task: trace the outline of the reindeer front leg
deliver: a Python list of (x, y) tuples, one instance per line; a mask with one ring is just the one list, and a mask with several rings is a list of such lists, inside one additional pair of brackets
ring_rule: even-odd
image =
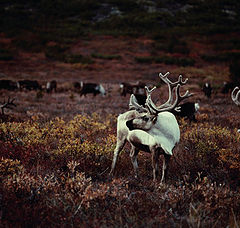
[(130, 155), (134, 170), (135, 176), (135, 178), (138, 178), (138, 167), (137, 156), (139, 152), (139, 148), (138, 150), (134, 145), (131, 145), (131, 148)]
[(126, 139), (118, 139), (116, 147), (114, 151), (113, 159), (110, 173), (109, 174), (109, 175), (113, 175), (114, 173), (114, 169), (115, 171), (116, 164), (118, 157), (119, 153), (123, 148), (126, 142)]

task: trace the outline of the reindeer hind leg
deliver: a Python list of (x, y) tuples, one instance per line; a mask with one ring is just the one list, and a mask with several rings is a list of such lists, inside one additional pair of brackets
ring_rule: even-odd
[(154, 146), (150, 148), (150, 150), (152, 154), (152, 160), (153, 176), (153, 181), (156, 181), (159, 171), (158, 161), (159, 159), (159, 153), (158, 149)]
[(164, 153), (163, 163), (162, 170), (161, 184), (162, 182), (167, 180), (168, 171), (168, 167), (169, 161), (171, 157), (172, 156)]

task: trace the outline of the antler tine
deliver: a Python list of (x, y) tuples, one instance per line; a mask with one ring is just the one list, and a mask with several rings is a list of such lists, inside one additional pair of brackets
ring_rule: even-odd
[[(239, 87), (235, 87), (231, 94), (231, 97), (234, 103), (239, 106), (240, 104), (240, 92)], [(239, 91), (235, 94), (237, 95), (234, 95), (235, 91), (237, 91), (237, 90)]]
[(146, 85), (145, 87), (147, 94), (147, 96), (150, 96), (152, 92), (156, 89), (156, 86), (155, 86), (151, 89), (149, 89)]
[[(182, 79), (182, 75), (179, 75), (180, 84), (183, 85), (185, 85), (187, 83), (188, 79), (187, 77), (184, 82)], [(181, 77), (181, 78), (180, 79), (180, 77)]]
[(151, 98), (151, 94), (156, 88), (156, 86), (155, 86), (151, 89), (149, 89), (146, 85), (145, 88), (147, 93), (147, 97), (146, 102), (145, 104), (147, 108), (149, 113), (155, 115), (156, 113), (156, 111), (152, 108), (152, 104), (153, 106), (154, 104)]
[[(180, 94), (180, 90), (178, 89), (176, 94), (176, 98), (175, 103), (177, 103), (173, 105), (172, 109), (176, 109), (174, 110), (179, 112), (180, 111), (180, 107), (177, 107), (177, 105), (185, 99), (193, 95), (192, 93), (189, 93), (189, 90), (186, 91), (184, 95), (182, 95)], [(179, 87), (180, 89), (180, 86)]]
[(182, 75), (179, 75), (178, 80), (175, 82), (170, 81), (167, 77), (167, 75), (171, 74), (168, 72), (167, 73), (163, 75), (164, 74), (160, 73), (159, 74), (160, 79), (161, 79), (166, 83), (173, 87), (176, 87), (178, 83), (179, 84), (182, 85), (186, 84), (186, 83), (188, 80), (188, 78), (184, 79), (186, 80), (184, 81), (183, 82)]
[(163, 75), (160, 71), (159, 76), (161, 78), (166, 78), (168, 74), (169, 76), (170, 72), (167, 72)]

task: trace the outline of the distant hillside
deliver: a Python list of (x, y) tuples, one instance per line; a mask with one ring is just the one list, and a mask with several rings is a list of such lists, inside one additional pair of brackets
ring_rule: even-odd
[[(179, 52), (179, 46), (185, 46), (180, 52), (186, 52), (185, 44), (197, 37), (205, 42), (207, 37), (216, 50), (225, 51), (218, 56), (214, 53), (202, 57), (209, 61), (224, 61), (228, 59), (239, 57), (240, 41), (238, 32), (240, 31), (240, 2), (236, 0), (164, 0), (160, 1), (140, 0), (105, 0), (101, 1), (93, 0), (43, 0), (39, 1), (33, 0), (17, 0), (9, 2), (5, 0), (0, 2), (0, 32), (2, 36), (12, 38), (12, 42), (7, 47), (0, 43), (0, 48), (4, 54), (0, 58), (8, 60), (11, 56), (13, 49), (18, 48), (33, 52), (45, 51), (49, 53), (48, 46), (49, 42), (54, 42), (57, 46), (57, 52), (63, 52), (68, 49), (70, 45), (78, 39), (86, 39), (90, 35), (135, 36), (147, 36), (157, 41), (156, 48), (167, 48), (169, 52)], [(217, 38), (209, 38), (216, 34), (227, 36), (227, 39), (221, 37)]]

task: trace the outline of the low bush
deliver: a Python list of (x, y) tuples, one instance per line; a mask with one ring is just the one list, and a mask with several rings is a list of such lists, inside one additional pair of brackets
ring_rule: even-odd
[[(182, 159), (182, 162), (178, 161), (181, 165), (183, 173), (191, 173), (191, 179), (194, 179), (199, 172), (206, 176), (213, 181), (217, 181), (219, 183), (226, 182), (235, 183), (235, 185), (240, 184), (236, 177), (240, 174), (240, 170), (239, 166), (240, 162), (239, 149), (240, 136), (236, 129), (232, 130), (219, 126), (212, 125), (208, 123), (200, 123), (196, 124), (192, 124), (190, 128), (187, 124), (185, 124), (181, 140), (184, 144), (182, 150), (184, 150)], [(184, 162), (187, 158), (188, 162), (185, 166)]]
[[(116, 144), (116, 117), (111, 115), (104, 118), (95, 113), (90, 116), (77, 115), (70, 122), (60, 118), (44, 121), (39, 116), (33, 116), (31, 120), (20, 122), (6, 122), (0, 124), (0, 180), (2, 213), (1, 222), (4, 227), (47, 227), (51, 226), (62, 227), (102, 227), (119, 226), (142, 227), (160, 226), (173, 227), (214, 227), (235, 227), (239, 225), (240, 212), (239, 176), (240, 166), (239, 147), (240, 137), (236, 130), (230, 130), (226, 128), (207, 123), (189, 124), (180, 118), (179, 122), (181, 127), (181, 141), (170, 163), (169, 182), (166, 184), (152, 183), (152, 174), (151, 159), (149, 154), (139, 154), (140, 178), (136, 180), (132, 178), (133, 170), (128, 153), (121, 153), (117, 165), (117, 175), (113, 178), (108, 177), (111, 165), (113, 151)], [(207, 121), (207, 117), (203, 120)]]

